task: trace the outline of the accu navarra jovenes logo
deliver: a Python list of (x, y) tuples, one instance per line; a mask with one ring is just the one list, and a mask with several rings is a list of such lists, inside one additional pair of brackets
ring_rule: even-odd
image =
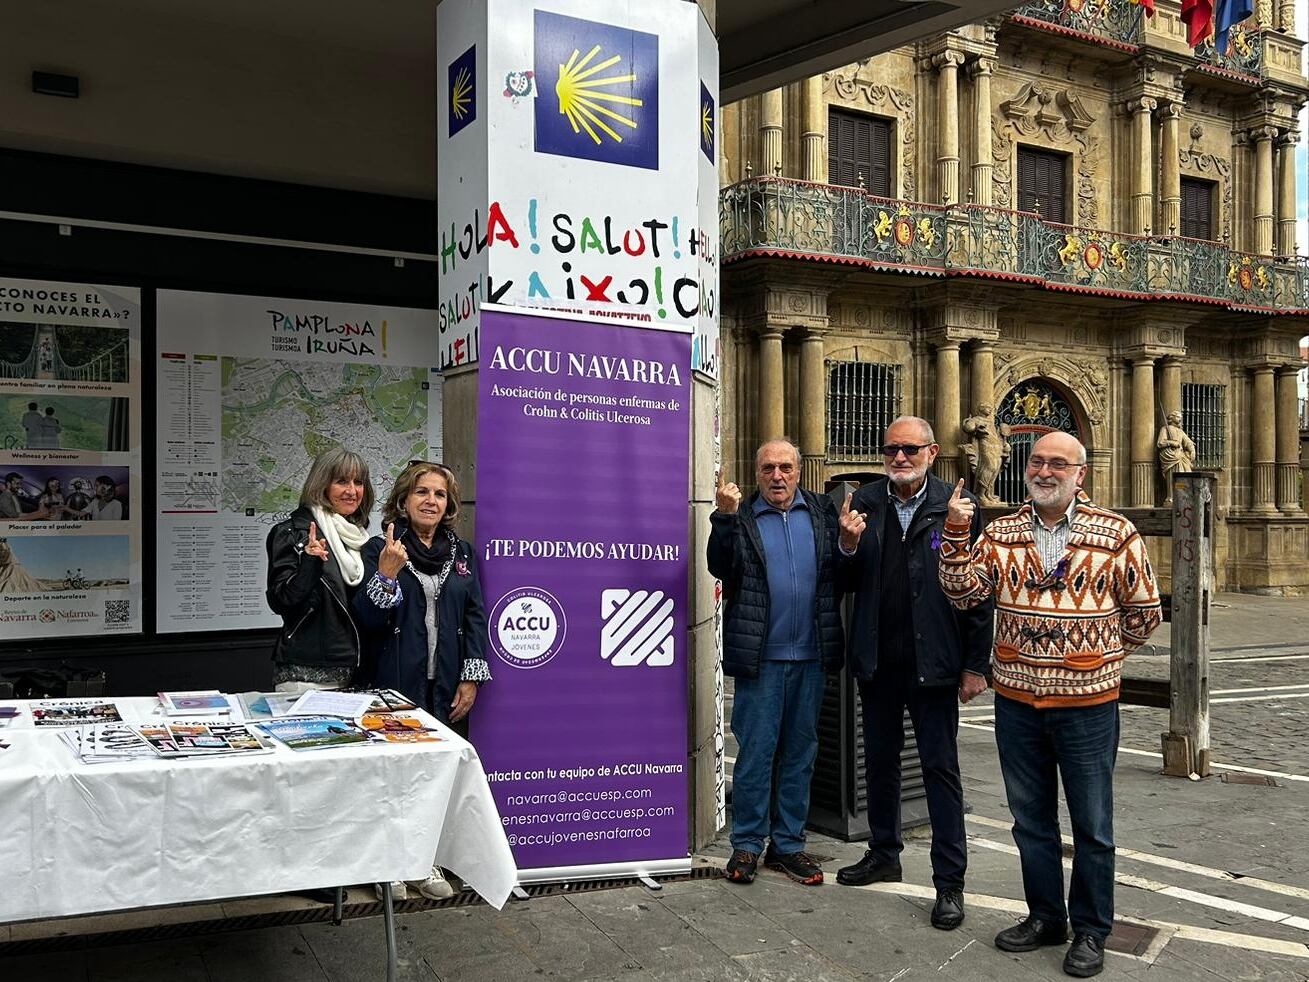
[(525, 586), (509, 591), (494, 605), (491, 614), (489, 636), (492, 649), (502, 661), (514, 668), (533, 669), (546, 664), (559, 652), (565, 639), (567, 627), (564, 609), (553, 595), (539, 587)]

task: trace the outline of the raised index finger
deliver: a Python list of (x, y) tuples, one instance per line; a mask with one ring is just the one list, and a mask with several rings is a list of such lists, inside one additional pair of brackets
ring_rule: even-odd
[(853, 494), (853, 492), (848, 492), (841, 511), (842, 516), (847, 515), (851, 512), (850, 511)]
[(962, 493), (965, 483), (964, 479), (960, 477), (954, 489), (951, 500), (957, 500), (961, 499)]
[(308, 532), (308, 538), (311, 543), (316, 542), (317, 537), (316, 522), (311, 521)]
[(394, 523), (389, 523), (386, 528), (385, 533), (385, 541), (388, 546), (394, 543)]

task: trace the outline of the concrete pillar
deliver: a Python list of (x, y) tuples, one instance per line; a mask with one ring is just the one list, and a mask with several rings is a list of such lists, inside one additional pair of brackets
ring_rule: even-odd
[(800, 380), (799, 394), (800, 426), (798, 438), (802, 454), (801, 486), (820, 493), (824, 490), (825, 478), (826, 398), (824, 364), (824, 342), (821, 334), (811, 331), (802, 339), (800, 354)]
[(937, 391), (934, 427), (936, 438), (941, 450), (934, 469), (937, 476), (946, 482), (953, 482), (959, 478), (959, 446), (962, 440), (960, 404), (960, 343), (951, 341), (942, 341), (936, 348)]
[(826, 104), (823, 97), (821, 74), (805, 79), (802, 84), (804, 127), (802, 136), (803, 148), (803, 176), (805, 180), (820, 183), (827, 183), (827, 156), (824, 144), (826, 125)]
[(1278, 142), (1278, 231), (1277, 254), (1281, 256), (1292, 256), (1296, 254), (1297, 197), (1295, 164), (1296, 134), (1286, 133)]
[(773, 176), (779, 174), (782, 164), (783, 138), (783, 91), (780, 87), (763, 93), (761, 100), (760, 130), (761, 136), (761, 162), (760, 170), (762, 176)]
[(1158, 231), (1164, 235), (1177, 235), (1180, 230), (1180, 211), (1181, 201), (1178, 135), (1182, 106), (1178, 103), (1170, 103), (1162, 109), (1161, 185), (1161, 225)]
[(991, 80), (995, 65), (985, 59), (979, 59), (973, 66), (975, 120), (974, 124), (976, 151), (971, 177), (972, 202), (979, 205), (990, 205), (992, 201), (992, 175), (993, 171), (992, 154)]
[(1145, 96), (1128, 101), (1128, 108), (1133, 124), (1135, 165), (1133, 173), (1131, 204), (1131, 233), (1148, 236), (1152, 232), (1153, 200), (1152, 186), (1154, 161), (1151, 116), (1157, 105), (1156, 100)]
[(1254, 383), (1249, 416), (1251, 431), (1252, 459), (1252, 511), (1261, 514), (1271, 514), (1275, 512), (1276, 412), (1273, 365), (1262, 365), (1254, 368)]
[(1299, 501), (1300, 461), (1297, 378), (1298, 366), (1286, 365), (1278, 369), (1276, 380), (1276, 450), (1277, 472), (1277, 505), (1279, 510), (1287, 514), (1299, 514), (1301, 510)]
[(759, 439), (758, 444), (784, 436), (784, 393), (782, 331), (775, 329), (768, 329), (761, 333), (759, 339)]
[(1273, 251), (1274, 195), (1273, 150), (1273, 140), (1277, 133), (1274, 127), (1258, 127), (1252, 133), (1256, 151), (1254, 191), (1255, 221), (1255, 242), (1253, 251), (1261, 255), (1271, 255)]
[(957, 52), (947, 51), (935, 56), (933, 64), (937, 67), (939, 153), (937, 158), (938, 184), (941, 204), (959, 204), (959, 130), (958, 107), (958, 68), (963, 56)]
[(1154, 360), (1152, 356), (1139, 356), (1132, 359), (1131, 439), (1131, 503), (1133, 507), (1147, 508), (1155, 505), (1155, 461)]
[(1173, 412), (1182, 413), (1181, 376), (1181, 359), (1176, 357), (1165, 357), (1162, 362), (1160, 384), (1160, 401), (1164, 418)]
[(994, 407), (994, 345), (988, 341), (975, 341), (972, 346), (971, 367), (971, 398), (968, 408), (970, 413), (978, 412), (981, 405), (990, 405)]

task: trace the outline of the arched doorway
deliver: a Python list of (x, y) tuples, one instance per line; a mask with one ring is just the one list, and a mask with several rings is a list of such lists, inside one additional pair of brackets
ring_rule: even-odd
[(1020, 504), (1027, 496), (1024, 480), (1025, 471), (1032, 447), (1041, 436), (1056, 431), (1068, 433), (1081, 440), (1084, 427), (1079, 421), (1079, 415), (1066, 395), (1048, 380), (1040, 377), (1031, 377), (1018, 383), (1006, 394), (996, 412), (997, 422), (1009, 428), (1010, 455), (1002, 468), (996, 484), (997, 497), (1010, 504)]

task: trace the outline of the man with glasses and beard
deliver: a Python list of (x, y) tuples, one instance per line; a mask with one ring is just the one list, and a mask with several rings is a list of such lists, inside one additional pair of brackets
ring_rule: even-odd
[[(1063, 961), (1064, 973), (1087, 978), (1103, 970), (1103, 944), (1111, 929), (1114, 911), (1113, 770), (1119, 738), (1118, 700), (1122, 660), (1146, 641), (1161, 621), (1158, 587), (1142, 538), (1127, 518), (1093, 504), (1081, 489), (1086, 473), (1086, 450), (1071, 434), (1049, 433), (1035, 443), (1024, 474), (1030, 500), (1012, 515), (993, 521), (971, 547), (968, 537), (975, 521), (975, 506), (962, 495), (962, 481), (950, 499), (939, 568), (941, 585), (955, 607), (965, 609), (994, 600), (996, 609), (994, 664), (996, 740), (1021, 866), (1028, 917), (995, 936), (998, 949), (1021, 952), (1066, 942), (1070, 920), (1074, 940)], [(1062, 780), (1074, 842), (1071, 883), (1065, 905), (1056, 772)]]
[[(903, 415), (888, 427), (882, 451), (888, 478), (859, 488), (842, 509), (840, 541), (842, 582), (855, 596), (847, 647), (849, 667), (858, 684), (862, 702), (870, 845), (861, 861), (838, 870), (837, 883), (852, 885), (901, 880), (901, 760), (904, 709), (909, 708), (923, 772), (932, 829), (931, 859), (937, 898), (930, 919), (934, 927), (949, 931), (962, 923), (966, 851), (962, 791), (957, 752), (958, 707), (986, 689), (992, 630), (992, 606), (986, 602), (963, 611), (954, 609), (940, 588), (937, 567), (951, 487), (929, 473), (939, 449), (927, 420)], [(980, 531), (980, 517), (966, 533), (974, 540)]]

